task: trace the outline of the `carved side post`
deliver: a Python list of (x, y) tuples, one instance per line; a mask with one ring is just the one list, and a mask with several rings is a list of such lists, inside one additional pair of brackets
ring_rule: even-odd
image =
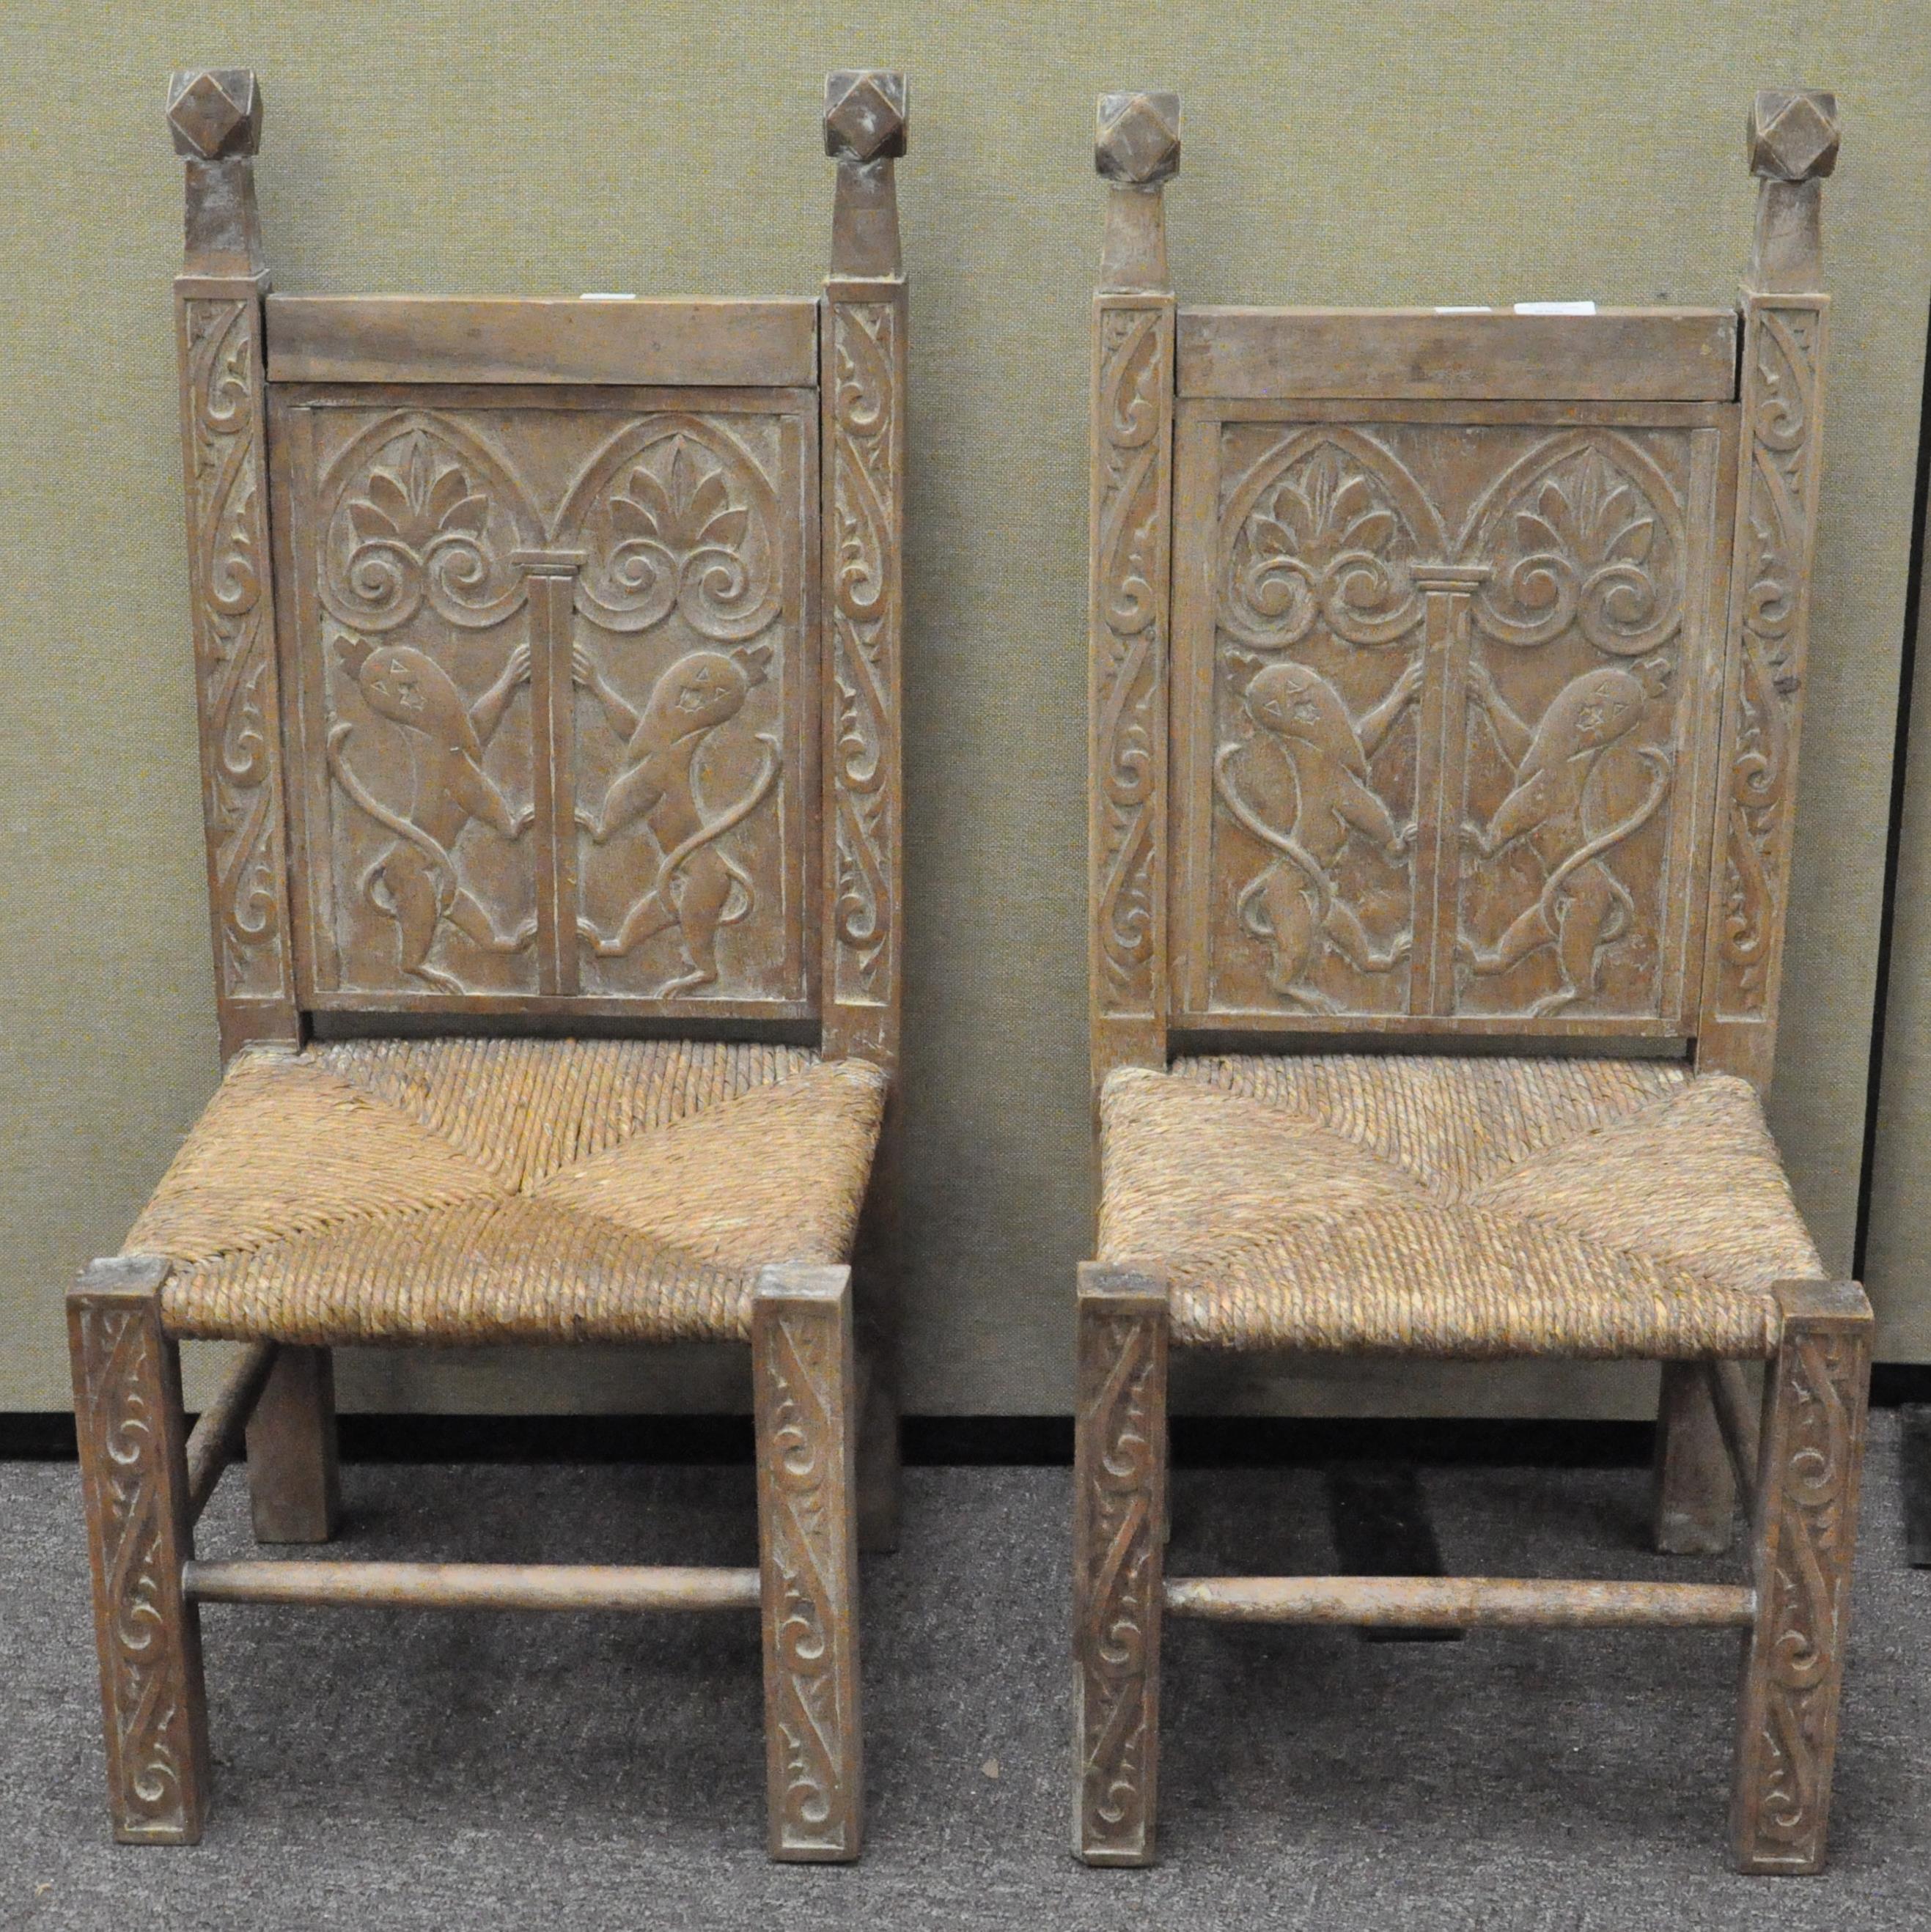
[(1119, 93), (1099, 98), (1095, 166), (1110, 184), (1106, 235), (1092, 317), (1089, 601), (1089, 992), (1094, 1091), (1116, 1065), (1165, 1066), (1167, 998), (1167, 774), (1176, 305), (1167, 270), (1162, 188), (1180, 164), (1180, 100), (1173, 93)]
[(184, 468), (209, 892), (221, 1044), (224, 1059), (250, 1042), (299, 1040), (290, 928), (268, 498), (262, 301), (269, 286), (257, 216), (252, 170), (261, 124), (262, 99), (254, 74), (245, 70), (187, 70), (173, 76), (167, 113), (176, 151), (187, 158), (184, 270), (175, 284)]
[(1767, 1372), (1752, 1545), (1758, 1615), (1745, 1648), (1731, 1821), (1733, 1851), (1740, 1870), (1757, 1874), (1813, 1874), (1823, 1868), (1848, 1614), (1871, 1354), (1872, 1313), (1863, 1291), (1854, 1283), (1799, 1282), (1779, 1285), (1784, 1322), (1779, 1353)]
[(1076, 1410), (1074, 1621), (1075, 1722), (1074, 1854), (1091, 1864), (1146, 1865), (1154, 1862), (1158, 1733), (1158, 1668), (1167, 1499), (1167, 1288), (1151, 1273), (1083, 1263), (1079, 1274)]
[(863, 1808), (854, 1496), (853, 1316), (848, 1268), (790, 1265), (764, 1270), (752, 1304), (752, 1348), (762, 1587), (770, 1854), (792, 1862), (855, 1860), (860, 1851)]
[(1720, 770), (1722, 779), (1698, 1035), (1698, 1065), (1739, 1073), (1767, 1088), (1772, 1072), (1785, 927), (1817, 502), (1828, 299), (1821, 292), (1821, 182), (1836, 166), (1839, 133), (1833, 95), (1809, 90), (1773, 89), (1756, 94), (1749, 128), (1750, 165), (1759, 182), (1755, 245), (1743, 289), (1739, 477)]
[[(825, 148), (838, 162), (830, 262), (821, 312), (823, 596), (827, 628), (824, 700), (823, 866), (830, 899), (821, 964), (824, 1052), (829, 1057), (863, 1056), (896, 1075), (901, 1023), (903, 929), (901, 715), (908, 296), (899, 242), (893, 164), (907, 149), (907, 93), (902, 74), (857, 70), (827, 76), (824, 114)], [(868, 1551), (896, 1546), (900, 1450), (897, 1306), (899, 1106), (893, 1080), (857, 1245), (858, 1344), (863, 1366), (859, 1462), (860, 1538)]]
[(161, 1293), (169, 1264), (149, 1257), (123, 1257), (94, 1262), (67, 1298), (77, 1438), (94, 1582), (94, 1606), (103, 1700), (109, 1804), (116, 1838), (125, 1843), (197, 1843), (202, 1835), (209, 1798), (209, 1765), (198, 1613), (182, 1589), (182, 1566), (193, 1555), (178, 1349), (162, 1328)]

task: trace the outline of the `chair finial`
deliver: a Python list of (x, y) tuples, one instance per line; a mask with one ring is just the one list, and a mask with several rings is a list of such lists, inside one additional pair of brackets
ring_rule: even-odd
[(826, 153), (836, 159), (863, 163), (903, 156), (907, 150), (907, 91), (903, 73), (875, 70), (836, 70), (827, 75), (824, 123)]
[(258, 149), (262, 119), (262, 96), (255, 73), (250, 70), (192, 69), (175, 71), (170, 80), (167, 115), (176, 152), (186, 158), (207, 161), (254, 155)]
[(1109, 181), (1125, 186), (1149, 188), (1160, 185), (1178, 172), (1181, 154), (1181, 101), (1175, 92), (1132, 91), (1103, 94), (1098, 98), (1095, 162), (1098, 172)]

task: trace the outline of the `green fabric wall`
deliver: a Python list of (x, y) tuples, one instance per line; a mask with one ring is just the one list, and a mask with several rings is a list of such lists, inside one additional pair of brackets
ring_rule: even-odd
[[(809, 293), (820, 274), (832, 179), (817, 137), (821, 70), (866, 62), (909, 71), (914, 136), (900, 178), (915, 320), (908, 650), (910, 1401), (919, 1410), (1050, 1411), (1068, 1401), (1071, 1267), (1086, 1248), (1089, 1180), (1082, 988), (1086, 313), (1104, 200), (1090, 167), (1092, 97), (1104, 85), (1173, 85), (1186, 96), (1186, 160), (1169, 200), (1176, 285), (1198, 302), (1455, 302), (1590, 296), (1608, 302), (1726, 300), (1746, 253), (1752, 201), (1740, 134), (1752, 88), (1792, 80), (1838, 89), (1845, 158), (1826, 196), (1828, 280), (1839, 301), (1783, 1054), (1773, 1104), (1801, 1198), (1833, 1266), (1847, 1263), (1854, 1213), (1931, 237), (1925, 176), (1931, 40), (1878, 4), (1229, 4), (695, 7), (443, 0), (407, 7), (158, 1), (123, 10), (54, 0), (0, 20), (0, 216), (9, 280), (0, 359), (0, 802), (11, 853), (0, 936), (0, 1408), (65, 1402), (59, 1293), (77, 1262), (118, 1240), (215, 1081), (169, 319), (181, 184), (160, 118), (170, 65), (253, 64), (269, 103), (260, 181), (277, 282), (286, 290)], [(376, 1406), (735, 1403), (725, 1364), (569, 1355), (347, 1364), (345, 1400)], [(1476, 1376), (1365, 1369), (1296, 1380), (1250, 1366), (1194, 1384), (1195, 1397), (1238, 1404), (1634, 1412), (1647, 1398), (1641, 1376), (1523, 1369)], [(1884, 1283), (1893, 1334), (1931, 1340), (1931, 1300), (1901, 1277)]]

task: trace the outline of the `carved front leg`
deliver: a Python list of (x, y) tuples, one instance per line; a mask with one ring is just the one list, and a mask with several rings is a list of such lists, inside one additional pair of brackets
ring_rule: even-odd
[(794, 1862), (848, 1862), (858, 1857), (862, 1827), (862, 1763), (857, 1615), (853, 1326), (850, 1268), (789, 1265), (767, 1268), (760, 1276), (752, 1308), (752, 1360), (758, 1477), (770, 1856)]
[(1154, 1862), (1158, 1745), (1158, 1661), (1166, 1506), (1167, 1301), (1165, 1283), (1145, 1273), (1088, 1263), (1080, 1271), (1076, 1405), (1074, 1608), (1076, 1774), (1074, 1853), (1091, 1864), (1144, 1865)]
[(1753, 1557), (1758, 1609), (1744, 1658), (1731, 1825), (1734, 1852), (1740, 1870), (1758, 1874), (1815, 1874), (1823, 1865), (1845, 1654), (1871, 1352), (1871, 1311), (1861, 1289), (1851, 1283), (1800, 1282), (1779, 1285), (1784, 1318), (1779, 1351), (1767, 1372), (1758, 1469)]
[(197, 1610), (182, 1591), (182, 1564), (192, 1554), (178, 1351), (161, 1328), (161, 1292), (168, 1264), (149, 1257), (125, 1257), (93, 1263), (67, 1298), (78, 1444), (94, 1580), (94, 1604), (103, 1696), (109, 1804), (116, 1838), (124, 1843), (195, 1843), (201, 1838), (208, 1802), (209, 1763)]

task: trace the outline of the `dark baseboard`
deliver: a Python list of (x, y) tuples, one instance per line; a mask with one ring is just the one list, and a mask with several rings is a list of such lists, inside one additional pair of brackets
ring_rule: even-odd
[[(1171, 1434), (1176, 1464), (1203, 1467), (1322, 1467), (1343, 1462), (1407, 1462), (1439, 1466), (1635, 1467), (1649, 1462), (1653, 1432), (1648, 1422), (1500, 1419), (1213, 1417), (1176, 1416)], [(548, 1415), (350, 1414), (339, 1419), (344, 1460), (371, 1463), (462, 1462), (728, 1464), (752, 1460), (751, 1419), (741, 1415)], [(911, 1416), (904, 1418), (904, 1458), (911, 1466), (1047, 1466), (1071, 1465), (1074, 1429), (1069, 1416)], [(65, 1412), (0, 1411), (0, 1460), (71, 1460), (76, 1454), (74, 1420)], [(1931, 1406), (1931, 1364), (1878, 1364), (1871, 1396), (1876, 1406)]]

